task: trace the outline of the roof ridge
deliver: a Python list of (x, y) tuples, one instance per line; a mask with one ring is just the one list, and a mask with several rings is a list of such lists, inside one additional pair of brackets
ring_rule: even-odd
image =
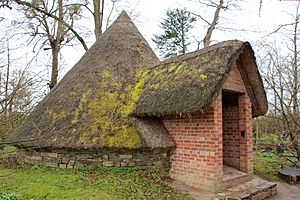
[(210, 45), (212, 46), (207, 47), (197, 50), (183, 54), (167, 59), (163, 61), (157, 65), (154, 66), (149, 68), (149, 70), (152, 70), (160, 67), (168, 63), (172, 63), (174, 61), (178, 62), (179, 60), (180, 62), (180, 58), (183, 57), (186, 59), (192, 59), (199, 56), (199, 55), (208, 53), (212, 51), (216, 50), (220, 47), (227, 43), (238, 42), (243, 44), (248, 43), (238, 40), (227, 40), (216, 44)]

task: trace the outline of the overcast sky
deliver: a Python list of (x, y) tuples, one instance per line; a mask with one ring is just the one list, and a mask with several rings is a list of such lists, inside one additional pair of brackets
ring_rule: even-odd
[[(221, 41), (231, 39), (235, 39), (246, 40), (252, 42), (260, 39), (264, 36), (273, 31), (281, 24), (291, 23), (293, 19), (290, 14), (294, 15), (298, 1), (296, 1), (263, 0), (263, 2), (260, 14), (259, 13), (259, 5), (260, 0), (241, 0), (237, 2), (239, 7), (225, 12), (221, 12), (220, 26), (223, 28), (231, 28), (235, 30), (250, 30), (248, 31), (225, 31), (227, 32), (216, 30), (213, 34), (212, 40)], [(140, 30), (150, 44), (154, 47), (154, 44), (150, 41), (154, 34), (160, 31), (159, 24), (164, 17), (165, 13), (168, 8), (172, 9), (177, 8), (186, 8), (190, 11), (201, 15), (210, 22), (211, 22), (214, 10), (203, 6), (196, 0), (181, 0), (177, 1), (173, 0), (141, 0), (137, 8), (140, 14), (137, 25)], [(199, 39), (203, 38), (207, 28), (207, 25), (198, 19), (197, 25), (193, 32)]]
[[(254, 45), (259, 41), (267, 40), (271, 41), (276, 39), (276, 43), (283, 48), (285, 48), (285, 44), (280, 35), (276, 34), (267, 37), (263, 37), (277, 29), (280, 24), (285, 24), (292, 23), (293, 19), (292, 15), (295, 15), (296, 6), (299, 1), (263, 0), (260, 15), (259, 12), (259, 8), (260, 0), (238, 0), (238, 7), (225, 12), (221, 12), (221, 16), (219, 26), (228, 30), (226, 31), (215, 30), (212, 36), (213, 43), (231, 39), (237, 39), (249, 42)], [(117, 17), (119, 13), (123, 9), (130, 13), (133, 9), (133, 19), (140, 31), (154, 50), (156, 45), (151, 40), (153, 35), (161, 32), (159, 25), (165, 16), (166, 9), (185, 8), (192, 12), (202, 15), (206, 20), (211, 21), (212, 19), (214, 10), (202, 5), (196, 0), (122, 0), (123, 4), (116, 11), (113, 18)], [(75, 48), (63, 48), (62, 52), (64, 56), (66, 65), (60, 77), (72, 67), (82, 56), (84, 52), (83, 48), (79, 45)], [(202, 40), (207, 29), (207, 24), (198, 19), (195, 27), (192, 32), (197, 40)], [(0, 17), (4, 16), (9, 19), (14, 19), (14, 15), (12, 11), (6, 10), (0, 10)], [(86, 27), (91, 27), (93, 26), (91, 17), (86, 17), (84, 23)], [(94, 41), (94, 35), (86, 42), (91, 46)], [(110, 5), (106, 5), (105, 15), (107, 16), (110, 10)], [(190, 49), (192, 52), (196, 47), (196, 43)], [(30, 46), (27, 49), (21, 52), (31, 51)]]
[[(227, 31), (215, 30), (212, 37), (214, 43), (221, 41), (232, 39), (237, 39), (250, 42), (251, 44), (264, 40), (280, 40), (281, 37), (275, 34), (268, 37), (263, 37), (277, 29), (279, 25), (293, 22), (293, 19), (291, 15), (295, 15), (296, 6), (299, 2), (297, 1), (263, 0), (261, 11), (259, 13), (260, 0), (242, 0), (238, 2), (238, 7), (225, 12), (221, 12), (221, 16), (219, 26), (228, 30)], [(156, 45), (152, 42), (153, 35), (161, 32), (159, 25), (165, 16), (165, 15), (167, 9), (184, 8), (192, 12), (203, 15), (202, 16), (207, 20), (211, 22), (214, 10), (201, 5), (197, 0), (139, 0), (129, 0), (124, 5), (119, 7), (114, 17), (116, 17), (118, 12), (124, 9), (128, 12), (130, 12), (134, 9), (133, 13), (137, 14), (137, 17), (133, 16), (133, 19), (140, 31), (154, 50)], [(193, 30), (193, 34), (197, 40), (202, 40), (207, 29), (207, 24), (206, 24), (198, 18), (195, 28)], [(74, 64), (76, 59), (69, 59), (67, 54), (65, 54), (69, 64)], [(196, 44), (190, 48), (191, 51), (196, 48)], [(108, 13), (109, 9), (108, 5), (106, 12)], [(77, 53), (82, 52), (79, 48)]]

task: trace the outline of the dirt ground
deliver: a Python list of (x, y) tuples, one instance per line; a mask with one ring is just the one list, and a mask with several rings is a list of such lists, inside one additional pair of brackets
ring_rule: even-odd
[(268, 199), (270, 200), (300, 200), (300, 184), (295, 185), (291, 185), (286, 183), (282, 183), (278, 182), (277, 185), (278, 195), (275, 196), (271, 198)]
[(173, 181), (172, 183), (176, 188), (189, 194), (190, 198), (196, 200), (214, 200), (216, 198), (216, 194), (209, 192), (193, 188), (190, 187), (186, 185), (181, 182), (177, 181)]

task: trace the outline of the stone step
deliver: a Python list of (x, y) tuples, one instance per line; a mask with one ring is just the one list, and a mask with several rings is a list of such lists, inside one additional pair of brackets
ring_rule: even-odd
[(224, 189), (228, 189), (238, 185), (240, 185), (249, 181), (252, 179), (252, 176), (248, 176), (247, 174), (237, 177), (235, 177), (231, 179), (225, 180), (223, 180), (223, 187)]
[(219, 193), (218, 195), (218, 199), (221, 200), (263, 200), (267, 198), (271, 197), (277, 194), (277, 191), (276, 184), (271, 182), (266, 181), (260, 178), (255, 176), (252, 180), (246, 182), (235, 187), (228, 188), (224, 193)]

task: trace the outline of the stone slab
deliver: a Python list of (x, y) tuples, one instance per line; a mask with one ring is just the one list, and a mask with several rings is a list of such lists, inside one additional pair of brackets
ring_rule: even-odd
[(225, 192), (218, 195), (218, 199), (223, 200), (227, 199), (234, 200), (263, 200), (273, 196), (277, 194), (276, 183), (269, 182), (255, 176), (253, 179), (237, 186), (230, 188), (228, 188)]

